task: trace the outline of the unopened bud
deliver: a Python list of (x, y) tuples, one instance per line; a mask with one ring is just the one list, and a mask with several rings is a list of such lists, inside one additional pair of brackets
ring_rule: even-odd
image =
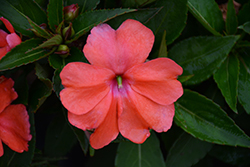
[(55, 54), (59, 54), (62, 58), (66, 58), (70, 53), (69, 54), (70, 50), (67, 45), (59, 45), (59, 46), (56, 52), (55, 53)]
[(78, 15), (79, 11), (79, 7), (78, 4), (74, 4), (64, 7), (64, 16), (65, 22), (69, 23), (70, 22), (74, 20)]
[(68, 27), (66, 27), (64, 28), (62, 34), (63, 32), (63, 36), (65, 40), (72, 38), (74, 36), (75, 32), (72, 26), (72, 23), (70, 22)]

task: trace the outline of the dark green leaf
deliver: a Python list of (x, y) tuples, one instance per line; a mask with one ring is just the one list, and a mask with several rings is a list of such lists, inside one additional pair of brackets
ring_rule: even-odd
[(133, 7), (144, 6), (153, 2), (157, 0), (122, 0), (122, 6), (125, 7), (129, 7), (129, 8)]
[(222, 35), (218, 32), (222, 32), (224, 26), (224, 22), (222, 17), (222, 13), (219, 8), (216, 2), (213, 0), (199, 1), (201, 0), (188, 0), (188, 6), (189, 10), (204, 27), (213, 34), (217, 36), (221, 36)]
[(246, 33), (250, 34), (250, 21), (248, 22), (247, 22), (244, 24), (238, 27), (239, 29), (243, 29)]
[(228, 104), (232, 110), (236, 113), (237, 113), (237, 108), (236, 108), (238, 92), (239, 71), (239, 61), (237, 57), (238, 56), (231, 54), (233, 55), (229, 55), (226, 60), (215, 73), (214, 76), (214, 78), (225, 99)]
[(176, 104), (176, 111), (174, 119), (175, 123), (179, 126), (185, 131), (189, 133), (195, 137), (200, 139), (206, 141), (218, 144), (234, 146), (250, 147), (250, 139), (219, 106), (212, 101), (201, 95), (195, 92), (189, 90), (185, 90), (183, 95)]
[(75, 31), (75, 38), (74, 38), (70, 41), (74, 41), (78, 38), (89, 31), (90, 29), (99, 24), (107, 21), (120, 15), (131, 12), (136, 11), (135, 9), (114, 9), (110, 10), (98, 10), (86, 12), (78, 16), (73, 22), (73, 27)]
[(64, 88), (62, 84), (61, 85), (61, 80), (59, 75), (60, 75), (61, 70), (60, 69), (56, 69), (54, 73), (52, 81), (53, 83), (53, 89), (55, 92), (58, 98), (59, 96), (60, 91)]
[(248, 48), (244, 48), (240, 53), (240, 69), (239, 82), (239, 86), (238, 90), (239, 96), (238, 94), (239, 101), (242, 105), (248, 114), (250, 114), (250, 105), (249, 101), (250, 97), (250, 49)]
[(186, 133), (183, 133), (176, 141), (169, 151), (169, 153), (167, 157), (166, 164), (167, 167), (189, 167), (197, 163), (200, 159), (204, 158), (208, 151), (212, 148), (213, 144), (199, 140)]
[(196, 84), (205, 80), (213, 74), (226, 58), (232, 48), (235, 44), (239, 37), (240, 36), (227, 36), (225, 37), (194, 37), (184, 40), (172, 47), (168, 54), (168, 56), (181, 66), (184, 70), (182, 76), (195, 75), (183, 84)]
[(250, 9), (250, 1), (249, 1), (245, 4), (244, 5), (241, 9), (238, 14), (238, 19), (239, 25), (242, 25), (246, 22), (250, 21), (250, 17), (249, 13)]
[(128, 19), (132, 19), (137, 20), (144, 24), (147, 22), (158, 13), (163, 8), (151, 8), (147, 9), (139, 9), (135, 12), (126, 13), (115, 18), (108, 21), (107, 23), (113, 27), (115, 29), (117, 29), (124, 21)]
[(249, 41), (245, 41), (239, 40), (241, 41), (238, 41), (236, 46), (237, 48), (244, 47), (250, 47), (250, 42)]
[(123, 142), (119, 144), (116, 157), (115, 164), (118, 167), (154, 167), (152, 166), (159, 167), (165, 167), (164, 160), (161, 152), (159, 143), (158, 139), (155, 134), (156, 133), (151, 133), (151, 136), (142, 144), (137, 144), (130, 142)]
[(41, 39), (31, 39), (24, 42), (14, 48), (3, 57), (0, 61), (0, 71), (5, 70), (11, 69), (22, 65), (26, 65), (27, 64), (38, 60), (45, 57), (49, 54), (50, 54), (47, 50), (41, 49), (32, 50), (36, 47), (43, 42), (42, 41)]
[(167, 45), (171, 43), (180, 35), (186, 24), (187, 14), (188, 9), (187, 8), (187, 0), (168, 0), (166, 1), (157, 1), (153, 7), (163, 7), (159, 13), (151, 19), (149, 21), (146, 25), (148, 27), (153, 31), (156, 37), (155, 42), (155, 46), (159, 46), (161, 42), (162, 36), (165, 30), (166, 32), (166, 43)]
[(53, 46), (55, 46), (61, 44), (63, 40), (61, 35), (57, 34), (55, 35), (46, 41), (41, 44), (35, 48), (33, 49), (35, 50), (45, 48), (47, 48), (45, 47), (49, 48)]
[(48, 22), (50, 29), (54, 31), (55, 33), (56, 28), (63, 20), (64, 15), (63, 14), (63, 0), (50, 0), (48, 6), (48, 11), (47, 9), (48, 15)]
[(44, 29), (42, 28), (30, 19), (28, 18), (27, 18), (31, 26), (34, 30), (32, 31), (35, 31), (37, 34), (37, 36), (40, 36), (44, 38), (48, 38), (52, 36), (51, 34)]
[(83, 151), (86, 156), (88, 150), (89, 142), (84, 131), (73, 126), (71, 126), (71, 127), (77, 138), (80, 144), (81, 148)]
[(47, 131), (45, 139), (44, 153), (47, 155), (52, 157), (63, 156), (73, 147), (77, 140), (73, 132), (65, 118), (62, 113), (64, 111), (60, 110), (61, 112), (61, 114), (56, 116), (56, 117), (49, 125), (47, 129)]
[(164, 31), (162, 38), (162, 39), (159, 51), (158, 57), (167, 57), (167, 50), (166, 39), (165, 41), (166, 37), (166, 31)]
[(237, 32), (237, 28), (238, 24), (235, 10), (233, 2), (233, 0), (229, 0), (228, 2), (227, 9), (226, 26), (226, 30), (228, 34), (235, 34)]

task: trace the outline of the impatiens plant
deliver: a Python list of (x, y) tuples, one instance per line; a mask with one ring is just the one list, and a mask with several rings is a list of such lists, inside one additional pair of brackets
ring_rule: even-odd
[(132, 167), (191, 167), (237, 166), (246, 167), (250, 166), (250, 128), (249, 123), (250, 115), (250, 0), (209, 0), (203, 1), (193, 0), (32, 0), (1, 0), (0, 11), (0, 151), (0, 167), (35, 166), (52, 167), (59, 166), (86, 166), (90, 167), (101, 166)]

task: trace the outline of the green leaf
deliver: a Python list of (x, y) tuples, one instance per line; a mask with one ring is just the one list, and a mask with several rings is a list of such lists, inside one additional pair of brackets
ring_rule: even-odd
[(226, 60), (215, 73), (214, 75), (214, 79), (216, 82), (218, 86), (221, 91), (223, 96), (224, 96), (226, 101), (232, 110), (236, 113), (237, 113), (237, 108), (236, 108), (238, 92), (239, 71), (239, 61), (237, 57), (238, 56), (231, 54), (233, 55), (229, 55)]
[(134, 7), (138, 8), (138, 6), (144, 6), (153, 2), (157, 0), (122, 0), (122, 6), (124, 7), (128, 7), (129, 8)]
[(246, 33), (250, 34), (250, 21), (248, 22), (247, 22), (244, 24), (238, 27), (239, 29), (243, 29)]
[(55, 35), (46, 41), (41, 44), (32, 50), (35, 50), (45, 48), (49, 48), (53, 46), (61, 44), (63, 40), (61, 35), (57, 34)]
[(236, 12), (234, 7), (233, 0), (229, 0), (228, 2), (227, 9), (226, 26), (226, 30), (228, 34), (235, 34), (237, 31), (238, 22), (237, 21)]
[(249, 101), (250, 97), (250, 86), (249, 88), (250, 82), (250, 49), (248, 48), (244, 48), (240, 53), (240, 58), (239, 56), (240, 62), (240, 69), (239, 80), (239, 84), (238, 93), (239, 93), (238, 97), (239, 101), (249, 115), (250, 113), (250, 105)]
[(162, 38), (162, 34), (166, 31), (166, 45), (170, 44), (180, 35), (186, 24), (187, 14), (188, 9), (187, 8), (187, 0), (169, 0), (165, 1), (157, 1), (153, 7), (163, 7), (159, 13), (151, 19), (149, 21), (146, 25), (148, 27), (153, 31), (156, 37), (155, 40), (155, 46), (159, 46), (161, 42)]
[(31, 39), (24, 42), (23, 42), (19, 45), (18, 45), (5, 55), (0, 61), (0, 71), (6, 70), (21, 66), (38, 60), (45, 57), (49, 54), (50, 54), (47, 50), (43, 49), (38, 49), (34, 50), (35, 47), (42, 43), (42, 40), (40, 39)]
[(188, 0), (188, 8), (189, 10), (198, 21), (209, 31), (216, 36), (220, 36), (222, 35), (218, 32), (222, 32), (224, 26), (224, 22), (222, 17), (222, 13), (219, 8), (217, 4), (214, 0), (208, 0), (204, 1), (196, 0)]
[(48, 6), (47, 13), (48, 11), (48, 22), (50, 29), (54, 31), (55, 33), (56, 28), (63, 20), (64, 15), (63, 12), (63, 0), (50, 0)]
[(44, 38), (48, 38), (52, 36), (51, 35), (49, 32), (42, 28), (30, 19), (28, 18), (27, 18), (31, 26), (34, 30), (32, 30), (36, 32), (38, 36), (40, 36)]
[(156, 133), (151, 133), (151, 136), (142, 144), (136, 144), (129, 141), (130, 142), (123, 142), (119, 144), (115, 161), (115, 166), (120, 167), (153, 167), (151, 166), (160, 167), (165, 167), (164, 160), (161, 151), (158, 139), (155, 134)]
[(250, 1), (249, 1), (245, 4), (243, 5), (245, 6), (242, 6), (238, 14), (238, 19), (239, 25), (242, 25), (247, 22), (250, 21), (250, 17), (249, 13), (250, 9)]
[(246, 47), (250, 47), (250, 42), (249, 41), (245, 41), (239, 40), (241, 41), (238, 41), (236, 46), (237, 48)]
[(70, 126), (75, 134), (80, 144), (81, 148), (83, 151), (85, 155), (86, 155), (88, 151), (89, 141), (86, 136), (85, 133), (86, 132), (82, 130), (70, 125)]
[(158, 57), (167, 57), (167, 50), (166, 39), (165, 41), (166, 37), (166, 31), (164, 31), (162, 38), (162, 39), (159, 51)]
[(176, 104), (176, 111), (174, 119), (175, 123), (179, 126), (185, 131), (195, 137), (208, 142), (225, 145), (235, 146), (250, 147), (250, 139), (235, 123), (220, 107), (212, 101), (201, 95), (195, 92), (189, 90), (185, 90), (183, 95)]
[(146, 9), (138, 9), (138, 10), (134, 12), (126, 13), (115, 18), (110, 20), (107, 22), (112, 28), (117, 29), (124, 21), (128, 19), (132, 19), (137, 20), (144, 24), (147, 22), (157, 14), (163, 8), (150, 8)]
[(64, 88), (62, 84), (61, 83), (60, 75), (61, 69), (56, 69), (54, 72), (53, 78), (52, 79), (53, 85), (53, 89), (57, 96), (58, 98), (59, 96), (60, 91)]
[(77, 140), (73, 132), (65, 118), (62, 113), (64, 111), (60, 110), (62, 114), (58, 114), (52, 121), (49, 125), (47, 129), (47, 132), (45, 138), (44, 153), (48, 156), (53, 157), (64, 156), (67, 152), (71, 150), (71, 149), (76, 143)]
[(181, 66), (184, 70), (182, 76), (195, 75), (184, 83), (184, 84), (188, 85), (192, 84), (196, 84), (205, 80), (213, 74), (226, 58), (229, 53), (236, 42), (239, 38), (239, 36), (228, 36), (224, 37), (194, 37), (184, 40), (177, 44), (172, 47), (168, 54), (168, 56)]
[(79, 13), (83, 13), (84, 12), (94, 10), (100, 2), (100, 0), (66, 0), (65, 5), (66, 6), (68, 6), (72, 4), (78, 4), (79, 8)]
[(73, 27), (75, 31), (75, 38), (72, 39), (71, 42), (74, 41), (84, 34), (87, 33), (90, 29), (99, 24), (107, 21), (120, 15), (130, 12), (137, 11), (134, 9), (114, 9), (110, 10), (98, 10), (86, 12), (78, 16), (73, 22)]
[(166, 162), (166, 166), (169, 167), (189, 167), (197, 163), (200, 159), (204, 158), (208, 151), (212, 148), (213, 144), (199, 140), (186, 133), (181, 134), (179, 137), (173, 145), (169, 151)]

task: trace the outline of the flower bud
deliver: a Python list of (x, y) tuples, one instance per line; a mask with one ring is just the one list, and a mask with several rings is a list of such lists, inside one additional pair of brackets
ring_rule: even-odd
[(66, 23), (67, 21), (67, 23), (72, 21), (77, 17), (79, 12), (79, 8), (78, 4), (74, 4), (64, 7), (64, 17)]
[(69, 26), (64, 28), (62, 34), (63, 32), (63, 36), (65, 40), (72, 38), (74, 36), (75, 32), (72, 26), (72, 23), (69, 23)]
[(62, 58), (66, 58), (70, 53), (69, 54), (70, 50), (67, 45), (62, 45), (64, 44), (60, 45), (59, 46), (56, 52), (55, 53), (55, 54), (59, 54)]

